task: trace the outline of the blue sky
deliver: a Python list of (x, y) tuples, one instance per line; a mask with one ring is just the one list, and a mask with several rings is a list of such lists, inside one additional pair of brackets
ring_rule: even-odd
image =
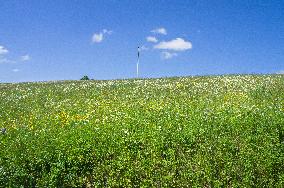
[(263, 0), (235, 1), (206, 1), (202, 0), (194, 1), (177, 0), (173, 1), (149, 0), (140, 1), (110, 0), (81, 1), (20, 0), (10, 0), (0, 2), (0, 82), (12, 82), (79, 79), (84, 75), (97, 79), (118, 79), (135, 77), (136, 73), (137, 46), (142, 46), (140, 65), (140, 77), (156, 77), (196, 75), (245, 73), (284, 73), (284, 1)]

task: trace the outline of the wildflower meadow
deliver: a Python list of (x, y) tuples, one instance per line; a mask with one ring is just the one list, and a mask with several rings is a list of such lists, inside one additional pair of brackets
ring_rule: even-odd
[(73, 81), (0, 84), (0, 126), (3, 130), (0, 134), (0, 187), (284, 187), (284, 75), (228, 75), (226, 76), (204, 76), (149, 79), (140, 79), (97, 81)]

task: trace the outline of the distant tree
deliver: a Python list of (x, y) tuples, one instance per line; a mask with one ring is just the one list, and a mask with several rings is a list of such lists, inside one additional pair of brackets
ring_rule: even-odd
[(84, 76), (79, 80), (90, 80), (88, 76), (86, 75)]

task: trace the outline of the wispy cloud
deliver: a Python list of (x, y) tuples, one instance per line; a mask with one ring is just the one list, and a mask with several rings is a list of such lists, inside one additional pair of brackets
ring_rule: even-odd
[(183, 51), (187, 50), (192, 49), (192, 43), (181, 38), (177, 38), (175, 39), (174, 39), (170, 41), (165, 41), (161, 42), (153, 47), (156, 49), (170, 50), (177, 51)]
[(113, 32), (113, 31), (105, 29), (104, 28), (102, 32), (104, 33), (102, 34), (107, 34), (111, 35)]
[(8, 58), (1, 58), (0, 56), (0, 64), (13, 63), (15, 63), (15, 61), (7, 59)]
[(147, 38), (146, 36), (146, 40), (149, 42), (157, 43), (158, 42), (157, 38), (152, 36), (148, 36)]
[(5, 47), (0, 45), (0, 55), (3, 55), (8, 53), (9, 52)]
[(142, 51), (146, 51), (150, 49), (149, 48), (143, 45), (139, 48), (141, 52)]
[(21, 70), (17, 69), (12, 69), (13, 72), (19, 72)]
[(27, 54), (20, 57), (21, 62), (22, 61), (28, 61), (32, 58)]
[(169, 59), (173, 58), (173, 57), (177, 56), (177, 53), (171, 53), (166, 51), (161, 53), (161, 58), (166, 60)]
[(167, 35), (167, 32), (165, 28), (161, 27), (162, 28), (157, 28), (150, 31), (153, 33), (158, 34)]
[(102, 31), (98, 33), (94, 33), (92, 37), (92, 42), (95, 43), (99, 43), (103, 41), (105, 37), (105, 35), (110, 35), (114, 32), (113, 31), (105, 29), (102, 30)]
[(18, 60), (12, 60), (8, 57), (7, 56), (6, 54), (10, 52), (5, 48), (6, 47), (0, 45), (0, 64), (7, 64), (16, 63), (20, 61), (29, 61), (31, 59), (29, 55), (28, 54), (21, 56), (20, 56)]
[(6, 63), (4, 64), (9, 63), (15, 63), (15, 62), (7, 58), (6, 59), (6, 54), (10, 52), (5, 48), (5, 47), (0, 45), (0, 64), (2, 64)]

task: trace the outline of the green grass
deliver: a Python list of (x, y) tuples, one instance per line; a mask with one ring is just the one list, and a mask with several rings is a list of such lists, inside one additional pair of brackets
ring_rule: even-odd
[(0, 134), (0, 187), (140, 187), (283, 187), (284, 183), (284, 75), (233, 75), (226, 76), (191, 77), (156, 79), (104, 81), (78, 81), (8, 84), (0, 84), (0, 127), (7, 127), (7, 134)]

